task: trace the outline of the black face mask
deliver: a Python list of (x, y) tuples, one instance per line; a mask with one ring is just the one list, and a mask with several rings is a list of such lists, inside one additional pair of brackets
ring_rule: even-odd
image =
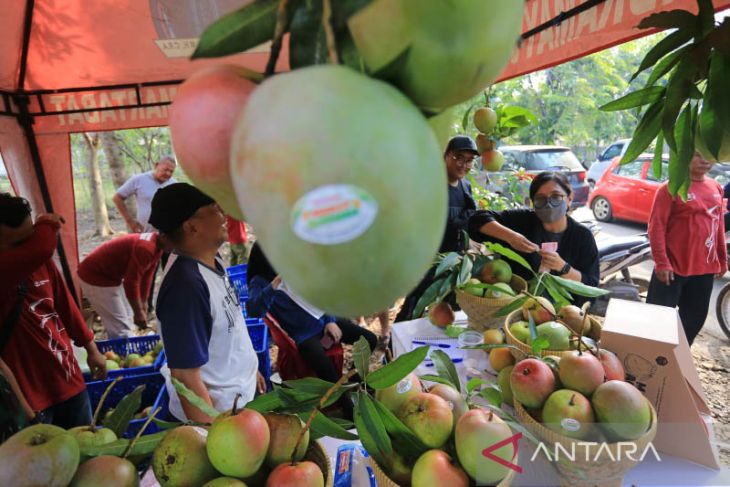
[(534, 210), (538, 218), (544, 223), (552, 223), (557, 221), (561, 219), (567, 212), (567, 203), (563, 198), (557, 206), (554, 206), (550, 203), (546, 204), (543, 208), (535, 208)]

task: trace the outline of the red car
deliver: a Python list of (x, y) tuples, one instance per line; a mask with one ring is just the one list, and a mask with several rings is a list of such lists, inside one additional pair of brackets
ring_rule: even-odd
[(624, 165), (619, 165), (620, 157), (616, 157), (598, 181), (594, 189), (590, 195), (588, 203), (596, 219), (603, 222), (607, 222), (615, 218), (648, 224), (649, 217), (655, 194), (659, 186), (667, 177), (668, 159), (664, 159), (662, 165), (662, 173), (659, 180), (655, 179), (651, 168), (653, 154), (643, 154), (636, 160)]

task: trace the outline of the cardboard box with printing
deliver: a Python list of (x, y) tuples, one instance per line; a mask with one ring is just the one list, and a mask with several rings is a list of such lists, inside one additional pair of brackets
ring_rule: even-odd
[(703, 416), (710, 413), (697, 371), (694, 365), (689, 347), (676, 310), (671, 308), (624, 300), (612, 299), (609, 303), (601, 336), (602, 346), (616, 353), (624, 366), (627, 380), (635, 385), (653, 404), (657, 412), (659, 423), (654, 446), (660, 451), (717, 469), (719, 465), (709, 437), (708, 429)]

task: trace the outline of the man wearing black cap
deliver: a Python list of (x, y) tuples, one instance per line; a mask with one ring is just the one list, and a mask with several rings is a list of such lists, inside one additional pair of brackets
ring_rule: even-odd
[[(439, 252), (463, 251), (468, 243), (463, 240), (469, 218), (476, 210), (476, 204), (471, 193), (471, 185), (464, 179), (469, 172), (479, 154), (475, 142), (471, 137), (460, 135), (450, 139), (444, 154), (448, 183), (448, 201), (449, 205), (448, 216), (444, 234)], [(412, 314), (421, 296), (433, 281), (434, 267), (426, 275), (416, 289), (407, 296), (403, 305), (395, 320), (396, 322), (416, 318)]]
[(258, 361), (249, 337), (237, 294), (227, 277), (217, 252), (227, 237), (225, 217), (216, 202), (196, 188), (186, 183), (176, 183), (158, 190), (153, 198), (150, 222), (172, 245), (174, 251), (167, 263), (157, 300), (157, 315), (168, 362), (161, 371), (166, 379), (170, 400), (170, 412), (180, 420), (210, 422), (211, 418), (176, 393), (170, 378), (177, 379), (220, 412), (230, 409), (237, 395), (241, 394), (245, 403), (253, 399), (257, 386), (261, 393), (265, 390), (265, 381), (258, 372)]

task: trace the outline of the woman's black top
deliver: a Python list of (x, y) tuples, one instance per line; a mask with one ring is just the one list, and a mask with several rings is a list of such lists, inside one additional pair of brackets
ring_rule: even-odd
[[(517, 209), (499, 212), (489, 211), (478, 211), (470, 217), (468, 224), (468, 232), (471, 239), (479, 242), (490, 241), (509, 247), (506, 242), (482, 234), (479, 229), (485, 224), (494, 221), (521, 234), (539, 246), (543, 243), (556, 241), (556, 236), (546, 231), (534, 211), (530, 209)], [(557, 253), (572, 267), (581, 272), (583, 283), (592, 286), (597, 286), (600, 278), (598, 253), (595, 240), (590, 230), (571, 218), (567, 216), (567, 228), (558, 238), (558, 248)], [(538, 252), (529, 254), (518, 252), (521, 256), (525, 258), (535, 272), (539, 269), (541, 258)], [(513, 272), (528, 280), (533, 277), (528, 271), (518, 264), (511, 264)]]

